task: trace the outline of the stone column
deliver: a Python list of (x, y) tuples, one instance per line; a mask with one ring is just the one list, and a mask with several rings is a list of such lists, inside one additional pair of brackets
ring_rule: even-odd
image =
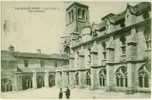
[(49, 72), (45, 72), (44, 81), (44, 83), (45, 87), (49, 87)]
[(134, 92), (136, 87), (135, 84), (135, 78), (136, 80), (135, 75), (135, 66), (136, 68), (135, 64), (134, 64), (130, 62), (130, 63), (127, 64), (127, 71), (128, 75), (127, 73), (128, 77), (128, 87), (129, 91), (127, 92), (132, 93)]
[(109, 63), (107, 63), (106, 68), (107, 73), (106, 82), (106, 86), (107, 84), (106, 89), (108, 91), (112, 91), (114, 86), (114, 82), (113, 84), (114, 80), (114, 76), (113, 69), (113, 65)]
[(135, 67), (136, 67), (134, 63), (135, 59), (136, 61), (137, 50), (136, 35), (136, 29), (134, 28), (131, 29), (131, 34), (129, 38), (128, 39), (127, 46), (128, 44), (127, 49), (127, 63), (128, 61), (127, 65), (127, 69), (128, 81), (128, 85), (129, 91), (127, 92), (132, 93), (133, 93), (135, 89)]
[(72, 70), (71, 72), (69, 72), (70, 84), (70, 88), (73, 88), (75, 84), (74, 85), (75, 81), (75, 74)]
[(133, 63), (135, 59), (136, 61), (136, 52), (137, 52), (136, 48), (137, 50), (136, 43), (137, 42), (131, 41), (128, 42), (127, 57), (127, 63), (128, 61), (127, 68), (128, 81), (128, 85), (129, 91), (127, 92), (132, 93), (135, 91), (135, 67), (136, 67), (134, 63)]
[(98, 69), (94, 67), (92, 67), (91, 70), (91, 89), (93, 89), (93, 90), (98, 88), (99, 87), (98, 80), (99, 82), (98, 78), (99, 74), (98, 76), (98, 70), (97, 72)]
[(37, 87), (37, 73), (35, 72), (33, 72), (33, 79), (32, 77), (33, 88), (36, 89)]
[(98, 52), (93, 48), (92, 50), (91, 48), (91, 89), (95, 89), (97, 86), (97, 79), (96, 81), (97, 77), (97, 76), (95, 68), (96, 68), (98, 63), (97, 60), (97, 56)]
[(79, 72), (79, 88), (84, 88), (85, 86), (85, 71), (81, 70)]
[(18, 80), (18, 76), (19, 75), (15, 74), (13, 82), (13, 91), (18, 91), (19, 90), (19, 86), (17, 86), (21, 84), (21, 82), (20, 84)]
[(112, 47), (108, 47), (107, 50), (107, 59), (106, 64), (107, 62), (106, 69), (107, 72), (106, 81), (107, 79), (106, 83), (107, 87), (106, 88), (107, 91), (112, 91), (113, 89), (114, 85), (113, 81), (114, 83), (114, 78), (113, 80), (114, 76), (113, 78), (114, 74), (113, 71), (113, 67), (112, 63), (114, 62), (114, 48)]
[(59, 84), (63, 82), (62, 81), (60, 77), (61, 77), (60, 74), (60, 72), (58, 71), (56, 71), (55, 80), (55, 85), (58, 87), (62, 86)]

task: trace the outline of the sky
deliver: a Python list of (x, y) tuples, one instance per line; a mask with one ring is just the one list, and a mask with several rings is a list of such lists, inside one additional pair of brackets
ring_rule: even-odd
[[(59, 53), (61, 45), (60, 44), (61, 40), (60, 37), (62, 33), (63, 35), (66, 30), (65, 29), (65, 8), (71, 3), (67, 2), (3, 2), (2, 5), (2, 23), (6, 25), (2, 32), (2, 49), (7, 49), (9, 45), (13, 45), (14, 46), (16, 51), (27, 52), (37, 52), (37, 49), (41, 49), (42, 53), (50, 54), (51, 53)], [(91, 23), (93, 22), (98, 23), (100, 22), (102, 17), (109, 13), (119, 13), (125, 10), (126, 8), (126, 2), (81, 2), (89, 6), (90, 21)], [(133, 5), (137, 4), (132, 2), (131, 4)]]

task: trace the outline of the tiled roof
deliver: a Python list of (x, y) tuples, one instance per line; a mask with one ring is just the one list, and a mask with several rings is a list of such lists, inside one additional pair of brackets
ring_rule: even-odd
[(55, 54), (44, 54), (36, 53), (22, 52), (15, 52), (5, 51), (0, 52), (3, 54), (1, 56), (4, 61), (5, 59), (12, 60), (16, 60), (15, 56), (16, 57), (21, 57), (30, 58), (45, 59), (55, 59), (66, 60), (69, 58), (65, 55), (57, 54), (53, 53)]

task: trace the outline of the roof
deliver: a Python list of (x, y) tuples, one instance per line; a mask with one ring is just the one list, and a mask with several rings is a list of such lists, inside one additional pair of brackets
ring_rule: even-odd
[[(134, 6), (128, 5), (127, 6), (127, 10), (128, 8), (131, 13), (132, 14), (138, 16), (142, 14), (147, 11), (150, 11), (151, 9), (151, 3), (149, 2), (142, 2)], [(119, 14), (115, 14), (111, 13), (102, 18), (102, 20), (107, 19), (105, 18), (109, 19), (110, 23), (115, 24), (120, 21), (125, 19), (126, 10), (124, 11)]]
[(66, 10), (70, 9), (73, 5), (82, 6), (86, 8), (88, 8), (88, 6), (81, 3), (75, 2), (73, 2), (73, 3), (69, 5), (66, 9)]
[[(18, 52), (14, 51), (16, 52), (5, 51), (1, 51), (2, 53), (2, 57), (1, 55), (2, 59), (16, 60), (16, 57), (33, 58), (40, 59), (57, 59), (62, 60), (66, 60), (69, 58), (65, 55), (58, 54), (56, 53), (52, 54), (48, 54), (36, 53), (22, 52)], [(8, 53), (5, 53), (6, 52)]]
[(142, 14), (147, 11), (150, 11), (151, 9), (151, 3), (149, 2), (142, 2), (134, 6), (127, 5), (129, 6), (126, 8), (129, 8), (129, 10), (131, 13), (132, 14), (137, 16)]
[(123, 11), (122, 13), (115, 15), (109, 18), (110, 23), (114, 24), (120, 21), (125, 19), (125, 15), (126, 11)]
[(12, 52), (5, 51), (1, 51), (1, 60), (4, 61), (16, 61), (17, 59), (10, 53)]
[(98, 30), (99, 30), (105, 27), (106, 27), (106, 25), (105, 21), (101, 22), (96, 26), (97, 31)]
[(107, 16), (102, 17), (102, 21), (103, 20), (110, 17), (114, 16), (116, 14), (110, 13), (106, 15)]

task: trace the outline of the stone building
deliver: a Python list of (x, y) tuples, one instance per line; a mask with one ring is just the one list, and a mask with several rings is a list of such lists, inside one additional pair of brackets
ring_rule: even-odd
[(145, 92), (150, 92), (151, 80), (151, 20), (151, 3), (147, 2), (141, 2), (133, 6), (128, 3), (126, 9), (118, 14), (110, 13), (101, 19), (101, 22), (98, 24), (90, 24), (89, 19), (89, 6), (75, 2), (66, 9), (66, 23), (67, 21), (66, 28), (65, 39), (63, 42), (63, 50), (69, 57), (69, 66), (63, 66), (62, 68), (58, 67), (56, 70), (56, 85), (60, 87), (81, 88), (96, 89), (100, 89), (104, 91), (119, 91), (136, 92), (140, 91)]
[(3, 92), (12, 91), (16, 91), (25, 90), (31, 88), (35, 88), (50, 87), (55, 86), (55, 71), (58, 66), (60, 66), (68, 64), (68, 60), (66, 56), (61, 55), (57, 54), (52, 54), (48, 55), (41, 53), (34, 53), (20, 52), (14, 51), (14, 47), (12, 45), (9, 49), (11, 50), (2, 50), (1, 53), (1, 91)]

